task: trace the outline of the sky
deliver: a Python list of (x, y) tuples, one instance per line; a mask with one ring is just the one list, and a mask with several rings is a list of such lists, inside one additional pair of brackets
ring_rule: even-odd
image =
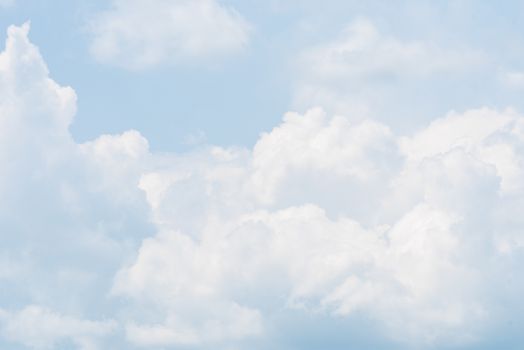
[(520, 1), (450, 1), (254, 0), (0, 0), (0, 147), (0, 349), (61, 349), (306, 350), (423, 349), (522, 349), (523, 338), (524, 199), (524, 25), (520, 19), (524, 6)]

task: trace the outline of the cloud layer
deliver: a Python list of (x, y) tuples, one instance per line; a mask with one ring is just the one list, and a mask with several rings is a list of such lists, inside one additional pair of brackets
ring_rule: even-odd
[[(300, 341), (323, 336), (323, 325), (339, 323), (346, 327), (335, 342), (343, 347), (354, 345), (359, 323), (371, 326), (358, 340), (364, 349), (380, 338), (385, 348), (479, 346), (506, 339), (521, 340), (517, 325), (521, 322), (523, 282), (518, 277), (523, 267), (523, 220), (524, 118), (515, 111), (483, 108), (447, 114), (410, 136), (396, 135), (387, 125), (366, 119), (356, 122), (344, 117), (331, 117), (318, 107), (303, 113), (287, 113), (280, 124), (260, 137), (253, 149), (209, 146), (183, 154), (157, 154), (150, 152), (147, 140), (136, 131), (103, 136), (79, 145), (67, 131), (77, 109), (75, 92), (51, 80), (43, 58), (27, 38), (29, 26), (9, 27), (5, 51), (0, 56), (0, 233), (3, 242), (0, 252), (0, 279), (1, 285), (0, 328), (4, 343), (34, 349), (73, 347), (84, 349), (185, 347), (199, 349), (264, 348), (285, 349), (306, 348)], [(229, 12), (210, 2), (195, 2), (207, 8)]]

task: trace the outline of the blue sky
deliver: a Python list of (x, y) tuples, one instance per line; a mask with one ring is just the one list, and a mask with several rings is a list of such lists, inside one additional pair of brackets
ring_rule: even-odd
[(524, 52), (522, 14), (524, 4), (514, 1), (377, 1), (247, 0), (162, 0), (52, 1), (0, 0), (0, 88), (0, 349), (224, 349), (327, 350), (358, 349), (521, 349), (524, 282), (520, 277), (524, 264), (524, 101)]

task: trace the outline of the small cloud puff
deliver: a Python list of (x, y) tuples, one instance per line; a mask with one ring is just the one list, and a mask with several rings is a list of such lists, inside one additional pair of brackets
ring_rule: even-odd
[(92, 34), (91, 52), (98, 61), (131, 69), (143, 69), (158, 66), (221, 57), (241, 51), (247, 44), (249, 40), (250, 24), (236, 11), (220, 4), (215, 0), (177, 0), (173, 1), (159, 0), (150, 1), (138, 0), (114, 0), (110, 9), (96, 15), (88, 25)]

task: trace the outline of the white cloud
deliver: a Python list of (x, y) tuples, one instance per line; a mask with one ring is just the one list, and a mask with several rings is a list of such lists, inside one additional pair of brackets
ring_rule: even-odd
[(460, 114), (453, 112), (444, 117), (433, 122), (425, 129), (421, 131), (411, 138), (402, 138), (401, 147), (409, 159), (413, 161), (422, 161), (427, 158), (435, 157), (456, 150), (463, 150), (477, 159), (491, 165), (501, 180), (500, 191), (508, 193), (520, 192), (523, 188), (520, 179), (522, 175), (521, 160), (517, 144), (523, 135), (523, 121), (515, 111), (509, 109), (501, 113), (485, 108), (477, 110), (473, 110)]
[(236, 303), (259, 311), (262, 317), (268, 317), (281, 308), (302, 309), (347, 317), (363, 313), (378, 321), (385, 333), (399, 341), (418, 344), (463, 344), (482, 339), (482, 331), (497, 324), (496, 317), (513, 318), (511, 309), (500, 315), (500, 298), (506, 298), (509, 290), (493, 288), (492, 283), (513, 272), (502, 267), (519, 256), (522, 239), (515, 230), (522, 222), (502, 215), (523, 194), (517, 180), (521, 173), (522, 117), (511, 111), (499, 112), (487, 109), (471, 110), (462, 114), (454, 113), (436, 121), (413, 137), (396, 137), (384, 126), (375, 122), (351, 123), (339, 117), (329, 119), (318, 108), (303, 115), (288, 114), (281, 125), (261, 137), (247, 161), (243, 152), (225, 151), (230, 156), (218, 158), (216, 150), (210, 150), (206, 159), (203, 155), (165, 165), (166, 169), (149, 173), (142, 178), (140, 187), (145, 191), (161, 233), (145, 241), (135, 263), (121, 271), (116, 281), (114, 294), (129, 296), (138, 303), (148, 302), (167, 312), (165, 326), (174, 314), (186, 319), (187, 305), (197, 301), (202, 305), (214, 305), (219, 300)]
[[(5, 330), (8, 340), (20, 342), (30, 347), (49, 348), (68, 337), (87, 349), (91, 341), (88, 336), (96, 331), (89, 324), (60, 316), (63, 311), (74, 309), (79, 318), (89, 313), (94, 318), (105, 319), (106, 309), (105, 298), (114, 274), (125, 257), (131, 255), (147, 229), (147, 208), (143, 201), (144, 197), (136, 186), (139, 178), (133, 179), (132, 170), (147, 157), (147, 146), (137, 133), (129, 132), (119, 136), (104, 137), (83, 145), (76, 144), (68, 130), (76, 110), (76, 95), (72, 88), (60, 86), (49, 77), (48, 70), (38, 50), (28, 39), (29, 23), (19, 27), (9, 26), (5, 50), (0, 55), (0, 212), (0, 236), (2, 240), (0, 255), (2, 286), (2, 307), (19, 309), (23, 305), (45, 305), (56, 312), (30, 306), (19, 313), (9, 313)], [(72, 323), (72, 328), (61, 329), (47, 328), (49, 320), (61, 324)], [(22, 321), (27, 321), (27, 329), (20, 328)], [(132, 167), (129, 159), (135, 159)]]
[[(126, 337), (129, 342), (142, 347), (163, 346), (206, 346), (239, 340), (244, 338), (262, 335), (261, 317), (257, 311), (246, 308), (233, 303), (211, 303), (203, 300), (201, 305), (191, 305), (191, 311), (186, 313), (176, 310), (169, 314), (164, 324), (147, 325), (131, 323), (126, 326)], [(188, 326), (188, 319), (192, 318), (201, 319)], [(201, 315), (194, 316), (195, 311)]]
[(394, 76), (417, 75), (425, 75), (463, 68), (475, 57), (469, 57), (462, 52), (455, 52), (443, 49), (434, 44), (421, 41), (403, 41), (380, 33), (373, 23), (365, 19), (355, 21), (346, 27), (338, 39), (330, 43), (310, 49), (303, 53), (304, 64), (310, 65), (311, 74), (320, 79), (334, 80), (343, 79), (359, 80), (364, 79), (387, 79)]
[(338, 37), (331, 41), (305, 49), (297, 56), (298, 70), (295, 85), (294, 105), (298, 108), (306, 108), (321, 105), (333, 112), (353, 116), (358, 119), (364, 116), (376, 116), (378, 107), (391, 99), (387, 96), (395, 96), (402, 85), (418, 81), (425, 81), (443, 74), (457, 73), (462, 74), (482, 66), (487, 60), (484, 54), (472, 50), (447, 48), (430, 41), (418, 40), (403, 40), (386, 33), (382, 33), (369, 19), (361, 18), (352, 22), (344, 28)]
[[(311, 187), (303, 183), (309, 180), (312, 185), (320, 179), (307, 177), (316, 173), (321, 177), (328, 177), (334, 180), (343, 178), (345, 182), (352, 181), (358, 186), (380, 186), (383, 177), (395, 168), (398, 158), (397, 148), (392, 133), (385, 125), (369, 120), (351, 124), (346, 118), (340, 116), (329, 119), (323, 111), (317, 108), (309, 111), (304, 115), (289, 113), (284, 116), (284, 123), (266, 134), (262, 135), (253, 150), (253, 165), (254, 169), (253, 180), (254, 190), (257, 196), (273, 202), (282, 202), (283, 198), (276, 198), (276, 193), (284, 193), (291, 190), (299, 192)], [(285, 176), (294, 171), (299, 177), (286, 182)]]
[(99, 62), (108, 63), (133, 69), (140, 69), (160, 65), (213, 59), (241, 51), (248, 44), (250, 25), (233, 9), (222, 5), (215, 0), (156, 0), (152, 1), (136, 0), (113, 0), (111, 9), (97, 15), (89, 24), (93, 37), (90, 51)]
[(108, 336), (115, 331), (116, 325), (115, 321), (92, 321), (80, 319), (62, 315), (42, 307), (31, 305), (15, 313), (3, 312), (0, 313), (0, 323), (3, 335), (11, 341), (18, 342), (27, 346), (33, 349), (54, 349), (62, 342), (71, 340), (79, 350), (91, 350), (100, 349), (97, 345), (97, 338)]
[(32, 349), (68, 346), (109, 348), (185, 346), (191, 348), (245, 348), (264, 339), (280, 348), (291, 326), (282, 315), (299, 314), (316, 326), (297, 330), (302, 335), (315, 334), (326, 319), (371, 320), (377, 327), (372, 336), (419, 348), (482, 343), (508, 323), (521, 324), (523, 282), (518, 277), (522, 268), (524, 188), (521, 181), (524, 169), (524, 117), (512, 110), (499, 111), (485, 108), (447, 114), (411, 136), (399, 136), (383, 124), (369, 119), (354, 123), (341, 116), (330, 117), (319, 108), (285, 115), (281, 124), (260, 137), (253, 149), (206, 147), (182, 155), (150, 153), (147, 140), (136, 131), (104, 136), (82, 144), (75, 143), (68, 130), (77, 105), (74, 91), (51, 80), (40, 54), (27, 38), (29, 25), (9, 28), (6, 49), (0, 56), (0, 214), (2, 301), (13, 306), (0, 313), (4, 343), (16, 342)]

